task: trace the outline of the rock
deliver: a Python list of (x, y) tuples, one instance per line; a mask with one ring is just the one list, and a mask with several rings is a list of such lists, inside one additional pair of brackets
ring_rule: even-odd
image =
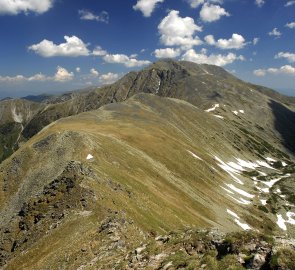
[(169, 236), (159, 236), (155, 238), (156, 241), (164, 243), (168, 242), (170, 238)]
[(244, 264), (245, 262), (245, 260), (244, 259), (248, 256), (242, 253), (241, 252), (238, 256), (238, 261), (240, 264)]
[(261, 254), (257, 253), (258, 254), (255, 254), (253, 259), (252, 268), (254, 270), (254, 269), (256, 270), (261, 269), (261, 267), (265, 264), (266, 260), (266, 256), (265, 254)]
[(146, 249), (146, 245), (143, 246), (135, 249), (135, 254), (139, 255), (140, 254)]
[(163, 270), (167, 270), (173, 266), (172, 262), (168, 262), (163, 268)]

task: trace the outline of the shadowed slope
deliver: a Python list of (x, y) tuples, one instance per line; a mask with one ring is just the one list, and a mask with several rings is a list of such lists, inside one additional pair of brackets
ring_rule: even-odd
[(271, 100), (269, 105), (272, 110), (275, 119), (275, 123), (274, 125), (276, 130), (280, 135), (286, 148), (288, 148), (295, 156), (295, 112), (291, 110), (279, 103), (273, 100)]

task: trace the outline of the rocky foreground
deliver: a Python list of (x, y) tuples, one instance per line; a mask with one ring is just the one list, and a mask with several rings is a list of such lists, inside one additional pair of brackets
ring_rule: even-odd
[[(172, 232), (168, 235), (164, 236), (158, 236), (144, 243), (126, 256), (114, 269), (161, 269), (165, 270), (170, 269), (207, 269), (211, 270), (220, 269), (230, 269), (234, 270), (245, 269), (259, 270), (260, 269), (295, 269), (295, 239), (278, 238), (274, 238), (248, 232), (238, 233), (224, 234), (216, 230), (193, 230), (189, 229), (182, 232)], [(86, 269), (84, 265), (78, 269)]]

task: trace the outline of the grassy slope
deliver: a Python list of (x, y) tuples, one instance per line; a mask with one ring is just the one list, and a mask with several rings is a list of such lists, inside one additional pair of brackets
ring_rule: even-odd
[[(258, 216), (251, 222), (263, 222), (259, 215), (263, 215), (255, 209), (236, 206), (218, 187), (229, 177), (218, 168), (213, 158), (215, 154), (225, 158), (239, 155), (232, 146), (233, 134), (228, 130), (226, 121), (218, 119), (182, 101), (162, 98), (151, 95), (141, 94), (124, 103), (108, 105), (99, 110), (60, 120), (34, 137), (9, 159), (3, 162), (1, 171), (2, 199), (2, 230), (8, 225), (11, 229), (11, 238), (20, 245), (13, 254), (18, 256), (9, 265), (8, 270), (21, 265), (23, 269), (32, 269), (33, 265), (40, 269), (49, 269), (49, 257), (51, 268), (63, 262), (76, 267), (88, 258), (81, 256), (81, 247), (92, 245), (94, 249), (102, 249), (105, 237), (96, 233), (103, 219), (113, 216), (124, 217), (129, 223), (121, 237), (127, 237), (128, 248), (135, 247), (148, 232), (155, 231), (161, 233), (183, 227), (220, 227), (226, 232), (239, 229), (225, 212), (228, 207), (243, 216)], [(44, 202), (39, 208), (28, 214), (31, 219), (38, 213), (50, 213), (54, 208), (44, 188), (61, 175), (65, 167), (72, 160), (80, 162), (94, 171), (94, 176), (86, 176), (82, 174), (77, 195), (91, 191), (92, 196), (86, 196), (88, 206), (84, 207), (72, 203), (70, 198), (65, 195), (59, 199), (71, 208), (64, 208), (65, 216), (55, 230), (47, 227), (53, 222), (49, 214), (35, 224), (31, 224), (29, 241), (23, 242), (27, 235), (27, 231), (20, 231), (18, 224), (20, 217), (11, 222), (11, 216), (19, 212), (23, 204), (31, 200)], [(202, 161), (195, 158), (186, 151), (191, 151), (203, 159)], [(85, 160), (88, 153), (94, 156), (93, 160)], [(266, 218), (264, 222), (273, 227), (272, 222)], [(66, 256), (70, 258), (68, 262), (63, 261)], [(21, 254), (22, 249), (27, 251)], [(107, 256), (119, 256), (115, 254)]]

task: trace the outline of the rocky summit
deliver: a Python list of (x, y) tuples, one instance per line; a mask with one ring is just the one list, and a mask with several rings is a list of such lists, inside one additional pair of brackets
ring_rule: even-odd
[(221, 269), (295, 269), (295, 183), (295, 98), (284, 96), (270, 89), (241, 81), (220, 67), (181, 61), (166, 60), (157, 62), (138, 72), (131, 72), (112, 85), (68, 93), (64, 95), (43, 97), (39, 102), (9, 99), (0, 102), (0, 257), (0, 268), (7, 269)]

